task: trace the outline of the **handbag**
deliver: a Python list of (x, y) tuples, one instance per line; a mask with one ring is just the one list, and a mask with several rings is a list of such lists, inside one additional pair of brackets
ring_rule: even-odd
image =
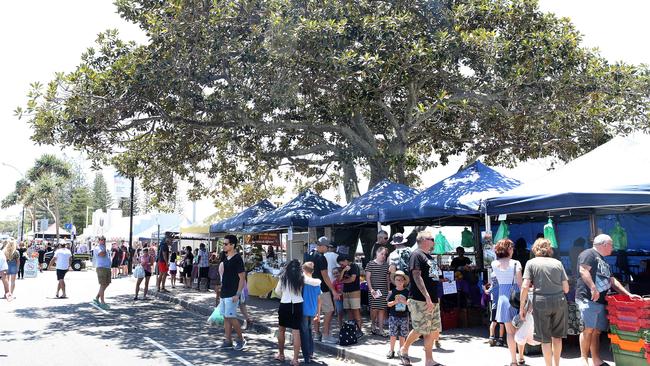
[(520, 292), (515, 290), (516, 268), (516, 263), (513, 270), (513, 278), (510, 292), (509, 301), (510, 305), (514, 308), (518, 310), (520, 307)]

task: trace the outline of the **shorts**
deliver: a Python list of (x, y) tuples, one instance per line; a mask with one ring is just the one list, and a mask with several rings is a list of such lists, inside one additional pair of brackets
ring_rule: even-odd
[(111, 264), (111, 268), (118, 268), (120, 265), (120, 263), (116, 261), (113, 261)]
[(361, 305), (361, 292), (359, 291), (355, 291), (351, 292), (344, 292), (343, 295), (343, 305), (344, 309), (349, 310), (360, 309)]
[(322, 292), (319, 296), (319, 298), (321, 302), (321, 309), (323, 313), (331, 313), (335, 310), (334, 309), (333, 301), (331, 292)]
[(295, 330), (299, 330), (301, 325), (302, 317), (302, 310), (303, 302), (299, 303), (281, 303), (278, 310), (278, 314), (279, 326)]
[(338, 314), (342, 314), (344, 311), (343, 300), (335, 300), (335, 306), (337, 313)]
[(208, 278), (209, 268), (210, 267), (199, 267), (199, 278)]
[(581, 317), (584, 323), (584, 328), (589, 328), (596, 329), (602, 331), (606, 331), (609, 325), (605, 309), (605, 305), (600, 303), (594, 302), (590, 300), (580, 299), (576, 299), (576, 302), (580, 311)]
[(182, 277), (185, 277), (190, 278), (191, 276), (192, 268), (191, 264), (190, 266), (184, 266), (183, 269)]
[(438, 303), (433, 303), (433, 310), (429, 312), (426, 308), (426, 301), (419, 301), (412, 299), (407, 299), (408, 306), (411, 316), (412, 326), (415, 331), (423, 335), (430, 334), (441, 331), (440, 304)]
[(218, 307), (220, 310), (221, 314), (223, 314), (224, 318), (236, 318), (237, 316), (237, 309), (239, 304), (238, 300), (237, 302), (233, 302), (231, 297), (228, 297), (224, 298), (220, 298), (220, 301)]
[(146, 271), (145, 269), (144, 274), (145, 272), (145, 277), (151, 277), (152, 273), (150, 271)]
[(68, 270), (64, 270), (56, 269), (57, 279), (58, 280), (64, 280), (64, 278)]
[(490, 322), (497, 322), (496, 317), (497, 310), (496, 308), (492, 308), (490, 312)]
[(110, 268), (97, 268), (96, 271), (98, 279), (99, 284), (102, 285), (109, 285), (111, 282), (111, 272)]
[(559, 295), (547, 296), (535, 295), (533, 307), (534, 329), (534, 340), (543, 343), (551, 343), (552, 338), (566, 338), (568, 325), (568, 305), (564, 294)]
[(167, 273), (168, 271), (168, 264), (165, 262), (159, 262), (157, 263), (158, 267), (158, 270), (159, 274)]
[(177, 274), (177, 270), (170, 270), (169, 273), (174, 276)]
[(388, 320), (389, 326), (389, 336), (394, 337), (407, 337), (409, 332), (409, 320), (408, 316), (403, 316), (401, 317), (390, 315)]
[(10, 275), (14, 275), (18, 273), (18, 266), (16, 262), (14, 261), (9, 261), (7, 265), (7, 274)]

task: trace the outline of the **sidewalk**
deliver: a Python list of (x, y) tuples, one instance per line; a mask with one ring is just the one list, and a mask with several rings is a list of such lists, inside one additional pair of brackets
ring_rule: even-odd
[[(485, 327), (454, 329), (444, 331), (441, 337), (441, 349), (434, 348), (433, 358), (446, 366), (461, 365), (498, 366), (509, 364), (509, 354), (507, 348), (497, 347), (492, 348), (487, 345), (487, 326)], [(389, 348), (389, 339), (370, 334), (370, 321), (367, 314), (364, 318), (364, 336), (357, 345), (342, 347), (315, 341), (315, 349), (319, 352), (353, 361), (362, 364), (383, 366), (400, 365), (399, 358), (389, 360), (385, 358)], [(153, 295), (160, 299), (181, 305), (185, 309), (208, 317), (213, 311), (215, 304), (215, 292), (205, 292), (186, 289), (181, 285), (174, 289), (168, 287), (171, 293), (159, 293), (152, 291)], [(275, 335), (278, 328), (277, 319), (278, 299), (262, 299), (252, 296), (246, 301), (249, 314), (254, 320), (253, 328), (248, 330), (263, 334)], [(581, 365), (579, 358), (579, 348), (575, 345), (567, 345), (563, 349), (562, 365)], [(424, 365), (424, 352), (421, 340), (412, 345), (409, 351), (409, 355), (414, 365)], [(611, 366), (615, 366), (606, 336), (601, 342), (601, 352), (603, 357)], [(543, 366), (544, 362), (541, 355), (526, 356), (526, 365), (535, 366)], [(338, 327), (333, 319), (333, 334), (338, 336)], [(400, 349), (397, 341), (396, 350)], [(290, 331), (287, 335), (288, 343)]]

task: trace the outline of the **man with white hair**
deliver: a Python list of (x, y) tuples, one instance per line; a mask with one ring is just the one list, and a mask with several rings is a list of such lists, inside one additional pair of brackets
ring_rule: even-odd
[(601, 358), (599, 352), (600, 342), (599, 344), (600, 332), (608, 330), (608, 322), (605, 309), (606, 305), (605, 297), (609, 289), (613, 287), (618, 292), (634, 298), (640, 298), (640, 296), (632, 294), (625, 289), (616, 278), (612, 276), (610, 267), (604, 257), (611, 255), (613, 250), (613, 245), (611, 237), (605, 234), (600, 234), (593, 239), (593, 247), (585, 250), (578, 256), (577, 265), (578, 276), (576, 286), (576, 299), (585, 327), (580, 336), (581, 359), (584, 366), (589, 366), (589, 356), (591, 352), (593, 366), (608, 366)]

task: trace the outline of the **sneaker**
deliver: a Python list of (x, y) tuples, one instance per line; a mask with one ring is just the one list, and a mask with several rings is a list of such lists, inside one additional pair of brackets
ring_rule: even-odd
[(233, 343), (228, 341), (226, 341), (224, 340), (220, 346), (217, 348), (222, 349), (233, 348)]
[(501, 347), (505, 346), (504, 345), (503, 339), (502, 338), (498, 338), (496, 341), (496, 346)]
[(490, 337), (488, 341), (488, 343), (490, 347), (494, 347), (496, 344), (496, 339), (494, 337)]
[(247, 343), (245, 339), (243, 339), (235, 341), (235, 344), (233, 348), (234, 350), (239, 351), (243, 350)]
[(332, 336), (323, 336), (322, 338), (322, 342), (324, 343), (333, 344), (337, 344), (338, 342), (336, 338)]
[(322, 342), (323, 337), (321, 332), (316, 332), (314, 338), (315, 340), (320, 342), (321, 340)]
[(98, 299), (96, 298), (93, 299), (93, 304), (97, 305), (98, 307), (100, 304), (100, 303)]
[(110, 306), (108, 304), (104, 303), (100, 303), (99, 306), (101, 309), (106, 310), (110, 309)]
[(362, 331), (358, 329), (356, 332), (356, 335), (357, 339), (360, 339), (364, 337), (365, 335)]
[(387, 359), (393, 359), (395, 356), (395, 352), (393, 351), (389, 351), (386, 356)]

